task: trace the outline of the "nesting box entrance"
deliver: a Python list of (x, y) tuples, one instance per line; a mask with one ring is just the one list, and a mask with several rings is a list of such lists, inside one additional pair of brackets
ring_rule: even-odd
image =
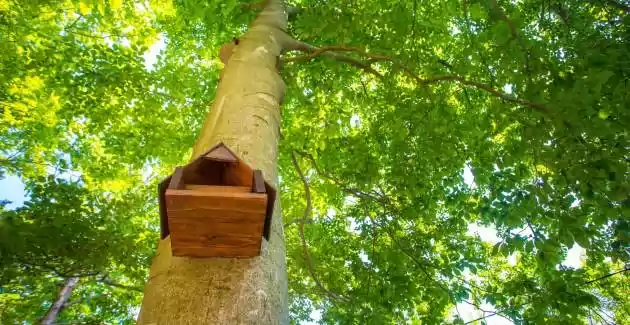
[(253, 170), (224, 145), (219, 144), (187, 165), (176, 168), (175, 172), (161, 183), (159, 189), (162, 238), (170, 235), (173, 255), (180, 256), (215, 257), (248, 257), (260, 255), (262, 237), (268, 238), (271, 218), (275, 196), (275, 189), (265, 182), (260, 170)]

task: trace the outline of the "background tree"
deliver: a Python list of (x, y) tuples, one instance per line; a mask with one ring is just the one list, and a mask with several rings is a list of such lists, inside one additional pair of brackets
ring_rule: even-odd
[[(627, 272), (606, 276), (626, 269), (629, 251), (628, 200), (628, 28), (627, 1), (417, 1), (392, 4), (384, 1), (298, 2), (299, 12), (289, 26), (289, 34), (303, 41), (306, 53), (285, 56), (282, 72), (287, 88), (282, 114), (279, 166), (281, 200), (285, 218), (291, 320), (297, 323), (317, 316), (325, 323), (465, 322), (507, 318), (516, 323), (626, 323), (629, 316)], [(165, 175), (188, 155), (214, 92), (220, 65), (217, 55), (220, 45), (241, 34), (256, 14), (253, 6), (233, 0), (221, 3), (153, 2), (141, 7), (125, 2), (53, 1), (32, 6), (4, 1), (0, 7), (0, 88), (2, 171), (21, 175), (26, 179), (62, 170), (80, 173), (91, 192), (138, 190), (141, 175)], [(147, 69), (140, 58), (158, 38), (166, 45), (155, 65)], [(561, 265), (571, 247), (586, 249), (582, 267), (575, 269)], [(487, 243), (470, 231), (480, 226), (496, 229), (497, 243)], [(22, 304), (23, 320), (42, 310), (40, 303)], [(488, 310), (477, 317), (457, 313), (464, 308)], [(59, 290), (51, 285), (45, 290), (51, 302)], [(2, 306), (17, 306), (3, 291)], [(157, 216), (148, 214), (147, 224), (157, 225)], [(121, 307), (116, 317), (129, 317), (129, 311)], [(128, 301), (113, 297), (107, 301), (128, 305)], [(33, 277), (33, 281), (44, 283), (45, 277)]]
[(138, 295), (141, 291), (145, 276), (145, 266), (150, 259), (154, 232), (145, 228), (147, 214), (156, 212), (144, 202), (151, 201), (146, 193), (125, 193), (124, 197), (116, 198), (89, 191), (77, 183), (51, 177), (28, 185), (30, 199), (23, 207), (3, 212), (0, 216), (0, 282), (4, 304), (0, 314), (0, 319), (7, 324), (20, 323), (24, 320), (38, 320), (48, 313), (46, 324), (55, 324), (66, 321), (103, 322), (133, 320), (129, 307), (140, 302)]

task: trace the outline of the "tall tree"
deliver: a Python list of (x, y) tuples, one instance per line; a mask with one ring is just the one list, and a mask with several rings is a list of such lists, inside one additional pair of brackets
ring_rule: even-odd
[[(172, 257), (169, 237), (160, 241), (157, 253), (152, 265), (138, 322), (142, 324), (164, 323), (193, 324), (283, 324), (288, 322), (287, 286), (283, 227), (280, 206), (276, 204), (272, 221), (269, 241), (265, 243), (260, 257), (249, 259), (200, 258)], [(205, 121), (193, 151), (193, 159), (220, 142), (225, 143), (255, 169), (260, 169), (265, 177), (273, 184), (277, 184), (277, 146), (279, 138), (280, 106), (284, 96), (285, 86), (278, 72), (279, 55), (295, 43), (287, 34), (287, 18), (282, 0), (266, 1), (265, 8), (251, 24), (247, 32), (234, 44), (224, 47), (225, 66), (212, 107)]]
[[(292, 36), (311, 44), (297, 43), (304, 53), (281, 58), (287, 90), (283, 103), (277, 166), (287, 261), (289, 316), (293, 322), (348, 323), (479, 323), (503, 318), (516, 323), (626, 324), (630, 310), (627, 264), (630, 252), (628, 213), (628, 135), (629, 21), (627, 1), (592, 1), (422, 0), (401, 2), (352, 0), (343, 2), (291, 1), (301, 9), (287, 28)], [(113, 196), (151, 186), (130, 180), (149, 174), (164, 175), (186, 159), (200, 128), (220, 75), (219, 47), (244, 32), (257, 13), (257, 5), (241, 2), (151, 1), (137, 4), (126, 1), (54, 1), (27, 3), (0, 0), (0, 152), (0, 170), (30, 178), (55, 172), (80, 176), (89, 191)], [(42, 273), (2, 287), (0, 309), (9, 311), (10, 320), (38, 320), (54, 300), (65, 278)], [(132, 318), (130, 306), (141, 297), (101, 294), (109, 287), (86, 276), (72, 293), (87, 302), (74, 304), (58, 315), (63, 319), (90, 319), (80, 311), (107, 310), (109, 314), (98, 321)], [(233, 116), (243, 108), (222, 110), (216, 98), (210, 113), (221, 132), (232, 136)], [(158, 219), (147, 210), (144, 228), (131, 228), (149, 238), (140, 244), (150, 250)], [(165, 48), (150, 66), (141, 63), (152, 42)], [(261, 153), (238, 150), (254, 166)], [(269, 122), (243, 114), (246, 127)], [(147, 288), (166, 298), (171, 287), (153, 288)], [(582, 260), (566, 261), (577, 250), (583, 250)], [(224, 105), (241, 99), (228, 96)], [(220, 136), (209, 135), (207, 141), (218, 141)], [(243, 147), (234, 138), (230, 146)], [(134, 265), (144, 272), (143, 261)], [(269, 179), (275, 176), (263, 166)]]
[(41, 325), (52, 325), (56, 323), (57, 317), (58, 315), (65, 306), (67, 306), (73, 290), (79, 281), (79, 277), (70, 277), (65, 280), (61, 290), (60, 290), (58, 295), (41, 322)]
[(8, 324), (39, 321), (50, 324), (71, 320), (94, 322), (129, 321), (134, 315), (121, 313), (129, 304), (138, 303), (143, 281), (146, 275), (144, 265), (149, 261), (153, 233), (144, 227), (146, 213), (153, 213), (153, 209), (146, 210), (147, 193), (125, 193), (124, 197), (116, 197), (87, 189), (78, 182), (49, 178), (27, 184), (29, 200), (20, 208), (0, 212), (0, 283), (3, 299), (8, 304), (0, 306), (0, 322)]

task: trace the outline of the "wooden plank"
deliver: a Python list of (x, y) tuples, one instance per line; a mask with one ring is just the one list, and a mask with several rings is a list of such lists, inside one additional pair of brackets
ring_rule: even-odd
[(166, 190), (166, 202), (172, 250), (175, 256), (222, 257), (246, 257), (259, 255), (265, 219), (265, 211), (267, 198), (266, 194), (235, 192), (222, 192), (218, 195), (200, 190)]
[(180, 247), (232, 247), (236, 248), (241, 247), (248, 246), (258, 243), (261, 237), (255, 237), (239, 236), (241, 237), (231, 236), (209, 235), (201, 238), (189, 236), (179, 236), (181, 237), (171, 236), (171, 241)]
[(168, 187), (170, 189), (183, 189), (185, 185), (184, 186), (183, 177), (183, 168), (181, 167), (176, 167), (175, 171), (172, 176)]
[(192, 237), (223, 236), (250, 236), (254, 237), (258, 236), (262, 236), (262, 231), (264, 223), (264, 218), (257, 222), (218, 222), (211, 217), (205, 218), (195, 217), (197, 218), (174, 218), (169, 221), (169, 226), (172, 232), (177, 238)]
[(233, 154), (222, 144), (220, 144), (208, 153), (204, 155), (204, 158), (215, 161), (223, 162), (236, 163), (238, 162), (238, 158)]
[(227, 258), (260, 256), (261, 246), (260, 240), (257, 244), (252, 244), (247, 246), (233, 247), (196, 247), (192, 246), (182, 247), (173, 246), (172, 251), (174, 256), (208, 257), (223, 257)]
[(193, 190), (200, 191), (208, 193), (219, 194), (226, 192), (248, 193), (252, 192), (250, 188), (243, 186), (233, 186), (211, 185), (202, 185), (188, 184), (185, 186), (186, 190)]
[(253, 181), (252, 188), (252, 192), (257, 193), (264, 193), (266, 192), (263, 175), (261, 170), (254, 170), (253, 173), (253, 178), (252, 183)]
[[(183, 249), (190, 248), (204, 249), (208, 251), (219, 250), (225, 253), (232, 251), (238, 251), (244, 248), (248, 250), (259, 248), (261, 243), (262, 237), (245, 237), (213, 236), (200, 240), (196, 238), (179, 238), (171, 236), (171, 244), (173, 248), (179, 248)], [(229, 254), (232, 255), (240, 255), (240, 253), (236, 254)]]
[[(224, 192), (219, 195), (197, 190), (177, 190), (167, 189), (165, 195), (167, 203), (167, 210), (180, 210), (184, 211), (192, 209), (215, 211), (228, 210), (232, 211), (250, 213), (264, 213), (266, 206), (267, 194), (250, 193)], [(171, 217), (169, 212), (169, 218)]]

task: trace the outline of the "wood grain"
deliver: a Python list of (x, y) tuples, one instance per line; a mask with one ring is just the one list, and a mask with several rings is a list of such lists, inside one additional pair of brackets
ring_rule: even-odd
[(260, 247), (263, 234), (267, 204), (267, 194), (248, 193), (251, 189), (247, 187), (208, 186), (188, 185), (189, 190), (177, 190), (167, 189), (165, 194), (169, 228), (171, 237), (173, 254), (178, 256), (219, 257), (236, 257), (257, 256), (260, 252)]
[(219, 246), (215, 247), (177, 247), (173, 246), (172, 251), (174, 256), (204, 257), (223, 257), (227, 258), (260, 256), (261, 246), (260, 242), (251, 246), (231, 247), (223, 247)]
[(202, 191), (206, 193), (210, 193), (217, 194), (225, 192), (250, 193), (251, 189), (245, 186), (233, 186), (211, 185), (203, 185), (187, 184), (185, 187), (186, 190), (191, 190)]

